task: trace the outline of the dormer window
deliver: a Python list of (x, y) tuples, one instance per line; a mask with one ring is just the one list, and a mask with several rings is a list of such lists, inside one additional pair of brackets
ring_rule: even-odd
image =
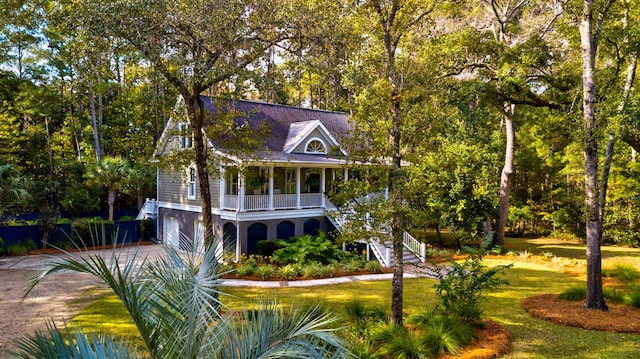
[(192, 148), (193, 146), (191, 126), (187, 123), (179, 123), (178, 127), (179, 133), (179, 145), (181, 149), (188, 148)]
[(305, 148), (305, 153), (314, 154), (326, 154), (327, 152), (325, 144), (320, 140), (318, 139), (311, 139), (307, 144)]

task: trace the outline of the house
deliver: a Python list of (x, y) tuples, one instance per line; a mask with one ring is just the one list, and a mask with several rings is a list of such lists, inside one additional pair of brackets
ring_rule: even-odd
[[(341, 144), (348, 136), (352, 128), (345, 113), (307, 109), (252, 101), (216, 99), (202, 96), (204, 103), (213, 119), (218, 114), (233, 113), (233, 125), (238, 129), (247, 126), (252, 129), (266, 128), (260, 151), (241, 157), (221, 139), (205, 138), (206, 145), (214, 155), (209, 161), (219, 169), (210, 174), (210, 183), (214, 230), (223, 237), (225, 251), (238, 257), (243, 253), (255, 253), (257, 241), (269, 239), (280, 239), (307, 234), (316, 234), (318, 230), (328, 231), (333, 227), (324, 214), (331, 205), (325, 194), (349, 176), (345, 158), (346, 152)], [(202, 245), (193, 241), (201, 227), (201, 209), (195, 165), (189, 165), (184, 171), (158, 170), (157, 186), (158, 236), (163, 242), (182, 248)], [(192, 148), (192, 140), (185, 129), (188, 124), (184, 102), (179, 100), (176, 113), (182, 114), (168, 122), (154, 154), (156, 160), (164, 155)], [(261, 136), (259, 129), (256, 136)]]

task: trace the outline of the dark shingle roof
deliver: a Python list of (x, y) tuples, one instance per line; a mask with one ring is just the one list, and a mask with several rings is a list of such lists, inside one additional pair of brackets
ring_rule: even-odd
[[(262, 125), (266, 124), (270, 135), (264, 140), (264, 144), (272, 153), (272, 160), (301, 160), (305, 158), (312, 159), (314, 155), (297, 155), (283, 153), (283, 148), (292, 123), (318, 120), (326, 128), (338, 143), (345, 139), (350, 133), (352, 129), (348, 115), (344, 113), (309, 109), (274, 104), (242, 100), (233, 100), (213, 98), (202, 96), (205, 106), (210, 112), (215, 114), (218, 108), (225, 112), (231, 108), (239, 114), (235, 119), (237, 125), (247, 124), (253, 129), (257, 129)], [(210, 139), (217, 148), (222, 150), (214, 139)]]

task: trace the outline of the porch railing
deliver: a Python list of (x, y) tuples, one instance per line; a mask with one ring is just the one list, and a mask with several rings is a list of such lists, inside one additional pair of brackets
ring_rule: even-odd
[(417, 239), (407, 232), (405, 230), (403, 233), (403, 243), (405, 247), (418, 256), (423, 263), (426, 261), (426, 243), (418, 241)]
[[(276, 209), (293, 209), (297, 208), (297, 194), (273, 194), (273, 207), (270, 207), (270, 195), (244, 195), (244, 210), (249, 211)], [(322, 199), (323, 195), (319, 193), (304, 193), (300, 195), (300, 208), (313, 208), (322, 207), (323, 203)], [(239, 202), (238, 195), (224, 195), (224, 209), (229, 210), (237, 210)]]

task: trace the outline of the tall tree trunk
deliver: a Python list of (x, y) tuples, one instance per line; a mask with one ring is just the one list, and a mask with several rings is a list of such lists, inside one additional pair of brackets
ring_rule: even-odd
[[(599, 216), (600, 214), (601, 228), (604, 216), (609, 175), (614, 152), (615, 138), (611, 133), (609, 137), (606, 149), (601, 182), (600, 195), (599, 199), (600, 201)], [(635, 53), (630, 56), (630, 61), (627, 70), (625, 82), (622, 95), (617, 110), (618, 114), (620, 114), (625, 110), (629, 95), (631, 89), (635, 78), (635, 74), (637, 66), (637, 56)], [(602, 240), (602, 228), (601, 230), (600, 236)]]
[(494, 244), (499, 246), (503, 246), (505, 242), (505, 229), (508, 216), (510, 203), (509, 199), (510, 185), (510, 178), (513, 172), (513, 168), (515, 147), (515, 131), (513, 123), (513, 119), (515, 112), (515, 105), (508, 102), (504, 103), (504, 114), (506, 142), (504, 165), (501, 174), (499, 193), (499, 215), (495, 231)]
[(202, 221), (204, 229), (204, 240), (205, 246), (211, 245), (214, 241), (211, 196), (209, 184), (209, 177), (207, 169), (207, 151), (202, 130), (206, 114), (206, 109), (198, 91), (193, 91), (193, 93), (183, 93), (193, 135), (193, 144), (195, 151), (195, 162), (200, 192), (200, 196)]
[(585, 167), (586, 177), (585, 186), (586, 208), (586, 228), (587, 246), (586, 250), (587, 266), (587, 292), (584, 307), (590, 309), (608, 310), (603, 297), (600, 239), (601, 225), (600, 227), (598, 186), (597, 127), (595, 112), (596, 97), (595, 70), (595, 59), (596, 49), (592, 32), (593, 0), (584, 0), (583, 13), (579, 28), (581, 40), (581, 48), (583, 63), (583, 111)]
[(392, 221), (392, 237), (394, 253), (394, 263), (392, 285), (392, 294), (391, 321), (396, 325), (403, 325), (403, 272), (404, 268), (403, 257), (403, 234), (405, 227), (405, 218), (400, 205), (402, 188), (401, 165), (401, 86), (397, 77), (395, 65), (395, 46), (391, 38), (388, 27), (384, 33), (384, 39), (386, 55), (385, 59), (386, 63), (388, 79), (391, 87), (391, 116), (392, 126), (390, 139), (392, 143), (393, 163), (393, 167), (390, 179), (390, 186), (392, 202), (396, 209)]
[(92, 122), (94, 142), (96, 154), (97, 163), (101, 163), (102, 154), (100, 146), (100, 140), (96, 115), (95, 102), (95, 98), (93, 90), (92, 80), (89, 80), (89, 85), (90, 107), (90, 111)]
[(108, 217), (109, 221), (113, 221), (114, 215), (115, 194), (115, 189), (113, 185), (114, 184), (110, 184), (108, 188), (108, 204), (109, 208)]

